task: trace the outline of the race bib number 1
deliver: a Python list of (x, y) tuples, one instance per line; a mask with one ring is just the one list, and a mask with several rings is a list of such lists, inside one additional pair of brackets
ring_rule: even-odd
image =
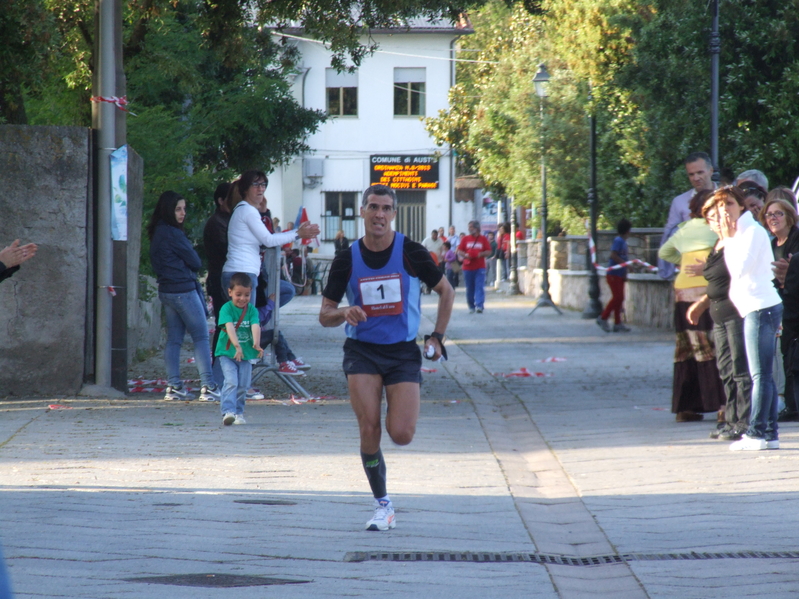
[(396, 274), (359, 278), (358, 282), (363, 308), (368, 317), (388, 315), (400, 315), (403, 311), (401, 274)]

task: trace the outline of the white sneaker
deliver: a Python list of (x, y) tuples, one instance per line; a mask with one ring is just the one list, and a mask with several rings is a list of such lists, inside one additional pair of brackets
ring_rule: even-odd
[(755, 451), (768, 449), (766, 439), (751, 437), (747, 435), (743, 435), (742, 439), (731, 444), (730, 450), (735, 451)]
[(225, 413), (224, 417), (223, 418), (223, 424), (226, 426), (232, 425), (235, 421), (236, 417), (236, 414), (232, 413)]
[(181, 386), (179, 387), (167, 386), (164, 398), (164, 400), (168, 401), (177, 400), (185, 400), (185, 401), (194, 399), (194, 396)]
[(252, 388), (247, 391), (246, 396), (246, 400), (261, 400), (266, 397), (261, 393), (259, 389)]
[(246, 421), (242, 414), (236, 414), (233, 423), (235, 425), (242, 425), (246, 424)]
[(774, 439), (776, 440), (772, 440), (766, 441), (766, 449), (772, 450), (773, 449), (779, 449), (780, 447), (780, 443), (778, 439)]
[(390, 500), (383, 499), (381, 500), (375, 500), (375, 512), (373, 517), (366, 524), (365, 529), (371, 531), (386, 531), (395, 528), (395, 516), (393, 506)]
[(205, 402), (216, 402), (220, 401), (221, 394), (220, 394), (218, 386), (211, 387), (207, 386), (202, 386), (200, 394), (198, 401)]

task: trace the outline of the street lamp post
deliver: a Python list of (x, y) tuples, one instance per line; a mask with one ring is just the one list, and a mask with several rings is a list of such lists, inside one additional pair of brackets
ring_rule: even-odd
[[(589, 139), (590, 182), (588, 193), (588, 200), (590, 215), (590, 238), (596, 248), (598, 205), (596, 174), (596, 118), (592, 95), (589, 92), (589, 126), (590, 130)], [(590, 248), (587, 248), (586, 258), (587, 266), (589, 271), (588, 302), (582, 314), (583, 319), (595, 319), (602, 313), (602, 307), (600, 300), (600, 290), (598, 273), (591, 257)]]
[(550, 77), (543, 62), (533, 78), (536, 93), (540, 100), (540, 131), (541, 153), (541, 178), (542, 192), (541, 207), (542, 259), (541, 263), (542, 271), (542, 290), (534, 308), (529, 314), (533, 314), (539, 307), (553, 307), (559, 314), (563, 314), (554, 303), (549, 293), (549, 279), (548, 275), (549, 263), (549, 251), (547, 233), (547, 218), (548, 214), (546, 188), (546, 173), (544, 119), (544, 102), (549, 93), (547, 89)]
[(513, 204), (513, 200), (511, 197), (510, 202), (510, 250), (511, 254), (510, 259), (509, 285), (508, 292), (509, 295), (520, 295), (518, 284), (517, 261), (518, 257), (517, 250), (516, 233), (518, 228), (516, 210)]
[(719, 86), (719, 59), (721, 43), (719, 29), (719, 0), (712, 0), (712, 27), (710, 39), (711, 69), (711, 158), (714, 171), (712, 178), (717, 188), (720, 181), (720, 171), (718, 141)]

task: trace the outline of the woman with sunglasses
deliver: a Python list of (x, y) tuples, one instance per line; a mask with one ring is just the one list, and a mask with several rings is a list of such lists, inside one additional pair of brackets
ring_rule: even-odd
[(771, 267), (773, 255), (768, 235), (745, 207), (743, 194), (736, 188), (726, 187), (715, 191), (711, 199), (717, 207), (718, 229), (730, 278), (729, 296), (744, 321), (744, 341), (752, 383), (752, 401), (749, 428), (744, 436), (729, 447), (733, 450), (759, 450), (779, 448), (777, 417), (778, 413), (777, 389), (773, 377), (773, 362), (776, 349), (776, 335), (782, 320), (783, 310), (782, 301), (774, 285)]
[[(309, 239), (319, 235), (320, 227), (309, 222), (302, 223), (298, 229), (272, 234), (263, 223), (259, 209), (265, 209), (266, 199), (264, 194), (269, 180), (263, 172), (255, 170), (248, 170), (237, 180), (232, 183), (227, 199), (228, 206), (232, 214), (228, 227), (228, 250), (227, 259), (223, 267), (221, 281), (222, 289), (228, 289), (230, 279), (235, 272), (248, 273), (252, 282), (252, 289), (257, 289), (258, 274), (261, 270), (261, 246), (274, 247), (291, 243), (298, 238)], [(252, 293), (250, 301), (254, 306), (256, 294)]]

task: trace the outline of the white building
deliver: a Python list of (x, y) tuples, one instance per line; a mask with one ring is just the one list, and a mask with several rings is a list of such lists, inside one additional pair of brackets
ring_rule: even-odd
[(388, 183), (398, 192), (398, 211), (394, 227), (419, 242), (434, 228), (454, 224), (459, 232), (466, 231), (466, 223), (476, 215), (474, 201), (456, 202), (453, 180), (454, 164), (448, 147), (438, 147), (424, 128), (423, 118), (438, 115), (439, 110), (448, 108), (448, 91), (454, 80), (455, 45), (459, 37), (472, 29), (442, 24), (427, 24), (402, 30), (372, 32), (372, 37), (379, 45), (378, 51), (364, 59), (357, 71), (339, 73), (331, 67), (331, 53), (321, 44), (303, 38), (303, 30), (286, 30), (301, 53), (301, 74), (293, 81), (296, 98), (304, 107), (323, 110), (332, 116), (309, 140), (310, 152), (270, 174), (268, 197), (273, 214), (281, 218), (283, 226), (294, 219), (301, 204), (305, 207), (310, 220), (321, 225), (321, 253), (332, 254), (332, 240), (340, 229), (351, 242), (364, 234), (359, 212), (362, 191), (374, 183)]

